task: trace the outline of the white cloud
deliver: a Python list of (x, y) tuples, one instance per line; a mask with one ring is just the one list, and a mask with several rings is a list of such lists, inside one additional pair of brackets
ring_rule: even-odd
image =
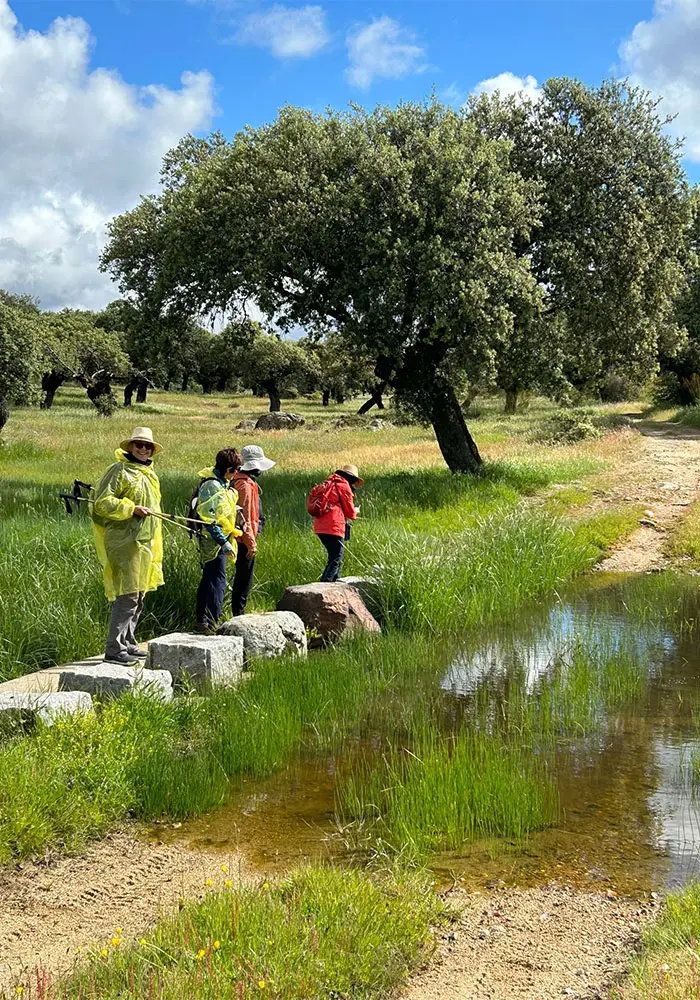
[(159, 85), (132, 87), (113, 71), (89, 68), (91, 30), (81, 18), (58, 18), (45, 33), (22, 30), (7, 0), (0, 1), (0, 287), (39, 296), (44, 308), (76, 307), (99, 308), (116, 295), (115, 287), (96, 269), (108, 219), (136, 204), (140, 194), (156, 188), (162, 155), (188, 131), (205, 126), (213, 110), (213, 80), (207, 72), (184, 73), (178, 91)]
[(485, 94), (492, 95), (498, 92), (502, 97), (523, 95), (534, 100), (539, 100), (541, 91), (537, 81), (532, 75), (520, 77), (508, 71), (482, 81), (475, 86), (472, 92), (475, 95)]
[(237, 41), (244, 44), (250, 44), (269, 49), (273, 55), (279, 58), (308, 58), (324, 47), (330, 41), (326, 23), (326, 13), (322, 7), (309, 5), (301, 8), (292, 8), (277, 4), (266, 10), (252, 13), (245, 18), (236, 36)]
[(346, 77), (350, 83), (362, 88), (368, 88), (375, 78), (400, 78), (411, 73), (424, 71), (427, 67), (424, 61), (425, 50), (416, 43), (416, 35), (411, 31), (403, 27), (395, 20), (387, 16), (383, 16), (353, 30), (347, 35), (347, 44), (349, 59), (349, 65), (346, 71)]
[(657, 0), (653, 15), (649, 20), (639, 22), (619, 49), (625, 70), (634, 82), (663, 97), (662, 111), (677, 116), (671, 128), (674, 134), (686, 137), (686, 155), (691, 159), (700, 161), (700, 37), (700, 0)]

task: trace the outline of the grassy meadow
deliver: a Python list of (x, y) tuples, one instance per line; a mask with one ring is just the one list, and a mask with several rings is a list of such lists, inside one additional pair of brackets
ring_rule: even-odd
[[(538, 431), (554, 410), (550, 404), (533, 405), (515, 417), (505, 417), (494, 399), (471, 424), (488, 463), (483, 478), (452, 477), (445, 469), (431, 430), (416, 426), (370, 430), (333, 428), (332, 421), (357, 405), (323, 409), (317, 401), (295, 400), (287, 408), (304, 414), (310, 427), (293, 432), (237, 432), (234, 425), (265, 410), (265, 401), (250, 397), (194, 396), (153, 392), (148, 402), (105, 421), (74, 389), (60, 392), (52, 411), (17, 410), (5, 429), (0, 455), (0, 680), (101, 651), (109, 615), (86, 513), (67, 518), (57, 493), (70, 488), (75, 477), (94, 483), (113, 458), (114, 449), (136, 423), (150, 424), (165, 450), (157, 459), (165, 511), (184, 514), (199, 469), (211, 464), (219, 446), (258, 441), (279, 465), (261, 479), (267, 524), (260, 545), (250, 609), (272, 609), (287, 585), (317, 579), (324, 561), (304, 506), (309, 487), (348, 460), (359, 466), (367, 482), (361, 496), (362, 515), (347, 551), (345, 573), (367, 573), (380, 564), (385, 587), (384, 618), (387, 626), (434, 632), (468, 628), (544, 592), (590, 565), (616, 536), (630, 528), (630, 519), (616, 513), (569, 523), (561, 518), (561, 503), (523, 511), (522, 498), (555, 484), (570, 484), (606, 466), (629, 444), (620, 435), (572, 446), (549, 447), (538, 442)], [(166, 525), (165, 586), (148, 598), (142, 626), (143, 637), (192, 626), (199, 569), (195, 547), (184, 531)]]

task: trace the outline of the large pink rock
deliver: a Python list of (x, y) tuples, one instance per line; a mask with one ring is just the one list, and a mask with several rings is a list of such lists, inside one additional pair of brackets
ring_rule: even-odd
[(380, 626), (367, 608), (359, 594), (353, 587), (340, 582), (334, 583), (314, 583), (288, 587), (277, 606), (277, 610), (293, 611), (301, 618), (305, 626), (315, 634), (309, 644), (317, 647), (332, 642), (357, 629), (363, 629), (369, 632), (381, 632)]

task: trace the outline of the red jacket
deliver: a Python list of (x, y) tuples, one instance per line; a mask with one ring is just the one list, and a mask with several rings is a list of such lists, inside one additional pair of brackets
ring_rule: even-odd
[(234, 476), (233, 484), (239, 495), (238, 504), (242, 509), (246, 524), (246, 528), (239, 541), (247, 547), (249, 556), (255, 556), (257, 548), (257, 537), (259, 530), (260, 508), (260, 492), (257, 482), (245, 473), (238, 470)]
[(323, 515), (314, 518), (314, 530), (316, 534), (326, 534), (338, 537), (344, 537), (346, 521), (356, 519), (357, 515), (355, 507), (354, 497), (348, 481), (343, 477), (334, 473), (326, 481), (334, 485), (329, 496), (334, 505)]

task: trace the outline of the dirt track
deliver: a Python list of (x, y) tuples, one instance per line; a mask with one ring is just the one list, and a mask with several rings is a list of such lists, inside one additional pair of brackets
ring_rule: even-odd
[(149, 843), (123, 831), (92, 845), (81, 857), (61, 858), (49, 863), (28, 862), (16, 869), (0, 870), (0, 990), (12, 987), (23, 966), (31, 968), (38, 964), (57, 972), (69, 968), (79, 955), (78, 949), (111, 938), (118, 927), (122, 929), (125, 941), (138, 936), (162, 914), (176, 907), (180, 898), (195, 899), (212, 890), (204, 884), (210, 879), (216, 888), (230, 878), (235, 884), (247, 876), (240, 858), (189, 850), (181, 846)]
[(552, 885), (527, 890), (505, 889), (487, 894), (473, 894), (464, 898), (465, 909), (457, 925), (442, 936), (436, 961), (412, 979), (401, 1000), (552, 1000), (565, 997), (581, 1000), (607, 999), (610, 986), (622, 975), (630, 951), (638, 939), (641, 926), (654, 913), (654, 906), (615, 898), (613, 894), (582, 892)]
[(641, 506), (645, 509), (644, 521), (628, 540), (598, 565), (597, 570), (605, 572), (643, 572), (665, 568), (669, 564), (663, 548), (668, 535), (698, 495), (700, 488), (700, 429), (675, 424), (640, 422), (633, 433), (639, 432), (639, 444), (630, 460), (605, 478), (601, 489), (595, 491), (595, 506)]

